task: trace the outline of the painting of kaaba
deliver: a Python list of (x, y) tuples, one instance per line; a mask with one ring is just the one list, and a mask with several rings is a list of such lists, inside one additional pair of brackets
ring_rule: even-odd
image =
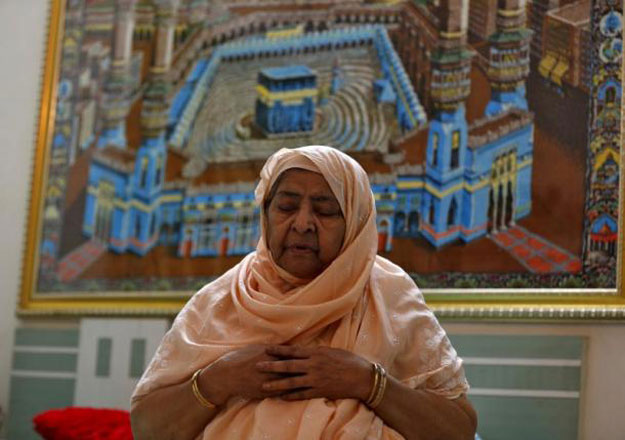
[(354, 157), (368, 173), (376, 202), (379, 254), (401, 265), (423, 289), (554, 288), (610, 289), (616, 287), (621, 119), (622, 5), (608, 0), (438, 0), (374, 1), (52, 0), (50, 25), (56, 39), (48, 62), (50, 102), (47, 127), (40, 129), (37, 155), (41, 165), (32, 185), (41, 185), (31, 209), (29, 266), (26, 283), (29, 298), (98, 297), (112, 292), (120, 298), (190, 293), (230, 268), (255, 248), (259, 237), (260, 208), (254, 203), (254, 190), (263, 162), (278, 149), (327, 144)]

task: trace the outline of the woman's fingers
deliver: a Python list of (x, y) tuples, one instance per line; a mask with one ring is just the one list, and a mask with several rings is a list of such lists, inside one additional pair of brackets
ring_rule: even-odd
[(310, 386), (310, 378), (306, 375), (301, 375), (277, 380), (269, 381), (262, 384), (263, 390), (268, 391), (282, 391), (293, 390), (299, 388), (306, 388)]
[(289, 359), (291, 360), (268, 361), (264, 361), (256, 363), (257, 370), (264, 372), (271, 373), (306, 373), (309, 369), (309, 362), (305, 360), (299, 359)]
[(277, 357), (305, 359), (310, 357), (314, 350), (310, 348), (297, 346), (281, 345), (271, 345), (267, 346), (265, 351), (268, 355)]

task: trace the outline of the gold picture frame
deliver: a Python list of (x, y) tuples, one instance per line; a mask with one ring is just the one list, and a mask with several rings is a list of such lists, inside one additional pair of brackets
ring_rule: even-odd
[[(42, 228), (44, 217), (46, 185), (48, 181), (59, 87), (59, 79), (66, 4), (64, 0), (51, 0), (48, 36), (38, 118), (29, 210), (18, 313), (23, 316), (44, 315), (75, 316), (94, 315), (135, 315), (168, 316), (176, 314), (194, 291), (189, 289), (159, 291), (153, 290), (107, 291), (83, 293), (58, 291), (44, 294), (38, 291), (37, 282), (42, 256)], [(478, 320), (541, 320), (550, 321), (589, 320), (598, 321), (621, 320), (625, 318), (625, 284), (623, 271), (624, 215), (624, 183), (622, 178), (619, 183), (618, 218), (618, 233), (615, 287), (590, 288), (582, 287), (524, 287), (520, 288), (428, 287), (422, 289), (430, 306), (439, 317), (447, 319)], [(619, 173), (623, 172), (624, 150), (619, 148)], [(621, 118), (621, 135), (625, 129), (625, 118)], [(623, 79), (623, 65), (621, 56), (621, 84)]]

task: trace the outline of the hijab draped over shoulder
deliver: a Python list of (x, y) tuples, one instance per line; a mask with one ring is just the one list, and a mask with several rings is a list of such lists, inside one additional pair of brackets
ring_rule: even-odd
[[(290, 168), (304, 169), (322, 174), (340, 204), (346, 223), (344, 242), (338, 256), (322, 273), (312, 280), (299, 279), (279, 267), (273, 259), (266, 242), (266, 216), (261, 208), (261, 235), (256, 251), (249, 254), (237, 265), (195, 294), (178, 315), (136, 388), (132, 398), (133, 402), (156, 389), (185, 381), (196, 371), (228, 352), (250, 344), (295, 344), (309, 346), (327, 346), (348, 350), (369, 360), (381, 363), (391, 375), (410, 387), (423, 389), (450, 398), (458, 397), (468, 389), (460, 359), (434, 316), (426, 306), (421, 293), (413, 281), (400, 267), (377, 255), (377, 237), (374, 199), (366, 173), (355, 160), (333, 148), (318, 146), (310, 146), (294, 149), (282, 149), (269, 158), (262, 170), (255, 194), (256, 202), (262, 207), (279, 175)], [(261, 401), (233, 397), (222, 410), (204, 429), (200, 439), (307, 439), (402, 439), (398, 433), (385, 425), (364, 403), (353, 399), (331, 400), (321, 398), (291, 402), (270, 398)]]

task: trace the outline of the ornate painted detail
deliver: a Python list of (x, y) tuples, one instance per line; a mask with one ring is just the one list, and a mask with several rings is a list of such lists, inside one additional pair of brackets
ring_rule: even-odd
[(73, 128), (83, 102), (80, 96), (79, 71), (78, 67), (81, 61), (81, 49), (84, 33), (84, 2), (68, 2), (65, 17), (65, 31), (62, 43), (62, 50), (63, 62), (61, 66), (58, 84), (59, 91), (56, 104), (56, 114), (50, 159), (51, 163), (46, 191), (46, 209), (43, 220), (40, 253), (41, 268), (40, 273), (41, 280), (55, 280), (60, 250), (60, 240), (63, 222), (63, 211), (67, 191), (66, 178), (69, 168), (74, 162), (78, 153), (79, 143), (79, 133)]
[(586, 216), (584, 228), (583, 259), (584, 268), (588, 273), (606, 276), (615, 281), (617, 252), (619, 175), (621, 128), (621, 97), (622, 93), (621, 76), (622, 44), (622, 3), (605, 0), (593, 1), (591, 21), (593, 76), (591, 94), (587, 166), (587, 178), (588, 186), (586, 204)]

